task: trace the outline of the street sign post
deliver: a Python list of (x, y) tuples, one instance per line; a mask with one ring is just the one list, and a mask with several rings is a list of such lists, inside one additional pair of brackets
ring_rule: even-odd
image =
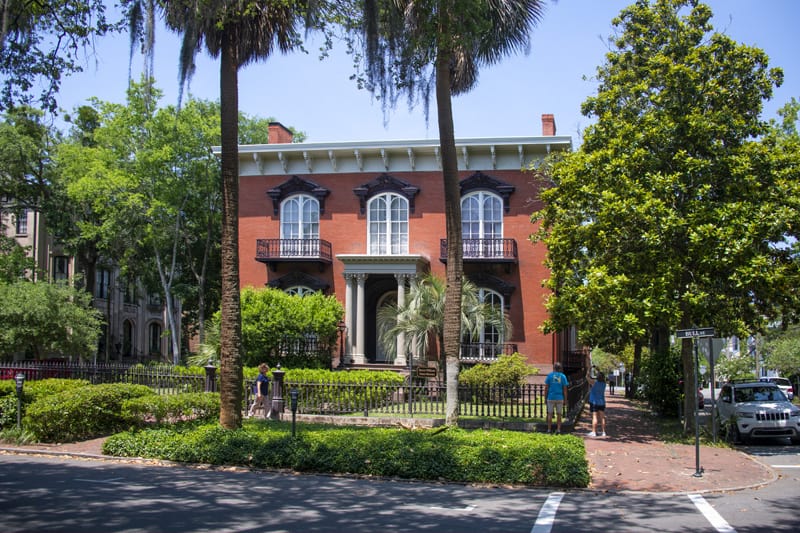
[(692, 339), (695, 359), (694, 364), (694, 387), (691, 396), (693, 402), (695, 415), (695, 434), (696, 456), (696, 471), (693, 477), (702, 477), (703, 473), (703, 469), (700, 465), (699, 444), (699, 416), (696, 395), (698, 388), (697, 374), (698, 374), (699, 359), (697, 339), (711, 337), (715, 336), (715, 330), (711, 327), (701, 327), (688, 329), (676, 330), (676, 337), (680, 339)]
[(705, 328), (697, 328), (677, 330), (676, 335), (677, 338), (696, 338), (713, 337), (715, 333), (714, 328), (707, 327)]

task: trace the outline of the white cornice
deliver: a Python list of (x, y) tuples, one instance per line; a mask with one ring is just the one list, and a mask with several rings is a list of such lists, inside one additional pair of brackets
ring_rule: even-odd
[[(327, 174), (331, 173), (441, 171), (441, 158), (438, 141), (424, 140), (364, 141), (255, 145), (239, 145), (240, 176), (257, 175)], [(571, 150), (572, 145), (570, 136), (541, 136), (537, 137), (471, 138), (456, 140), (459, 169), (518, 170), (540, 160), (552, 151)], [(214, 153), (220, 155), (220, 147), (213, 147)]]

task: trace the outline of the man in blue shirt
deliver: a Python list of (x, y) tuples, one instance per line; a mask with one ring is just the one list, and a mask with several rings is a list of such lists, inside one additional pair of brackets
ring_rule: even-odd
[(562, 414), (564, 403), (567, 396), (567, 389), (569, 384), (566, 375), (561, 372), (563, 368), (560, 362), (556, 362), (553, 367), (553, 371), (545, 378), (545, 393), (547, 409), (547, 417), (548, 433), (552, 432), (551, 431), (553, 412), (556, 411), (557, 427), (556, 433), (561, 433)]

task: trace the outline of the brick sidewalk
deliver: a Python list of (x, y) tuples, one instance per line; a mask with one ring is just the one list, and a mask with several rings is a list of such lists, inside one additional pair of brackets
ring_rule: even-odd
[(777, 477), (772, 469), (741, 452), (730, 448), (700, 446), (699, 457), (702, 475), (697, 478), (697, 450), (694, 445), (668, 444), (658, 440), (658, 420), (638, 402), (628, 400), (619, 394), (607, 397), (607, 438), (590, 438), (585, 436), (591, 429), (591, 415), (588, 411), (588, 404), (575, 425), (573, 433), (584, 438), (592, 478), (590, 489), (606, 491), (666, 492), (694, 492), (732, 490), (762, 485), (774, 481)]

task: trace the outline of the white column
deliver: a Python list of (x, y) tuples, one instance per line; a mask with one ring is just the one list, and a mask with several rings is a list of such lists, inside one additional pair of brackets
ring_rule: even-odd
[[(396, 342), (396, 354), (394, 364), (398, 366), (406, 366), (407, 364), (405, 341), (405, 332), (401, 332), (397, 335)], [(397, 288), (397, 301), (398, 309), (402, 309), (405, 303), (405, 297), (406, 281), (410, 275), (407, 274), (395, 274), (398, 283)]]
[(354, 275), (349, 273), (344, 275), (345, 281), (345, 320), (346, 330), (344, 334), (345, 336), (345, 361), (349, 361), (349, 356), (353, 353), (352, 336), (354, 329), (353, 299), (352, 295), (354, 287), (353, 283)]
[(365, 282), (368, 274), (360, 273), (356, 275), (357, 286), (356, 301), (356, 318), (355, 322), (356, 336), (356, 344), (353, 356), (355, 363), (362, 364), (366, 362), (365, 355)]

